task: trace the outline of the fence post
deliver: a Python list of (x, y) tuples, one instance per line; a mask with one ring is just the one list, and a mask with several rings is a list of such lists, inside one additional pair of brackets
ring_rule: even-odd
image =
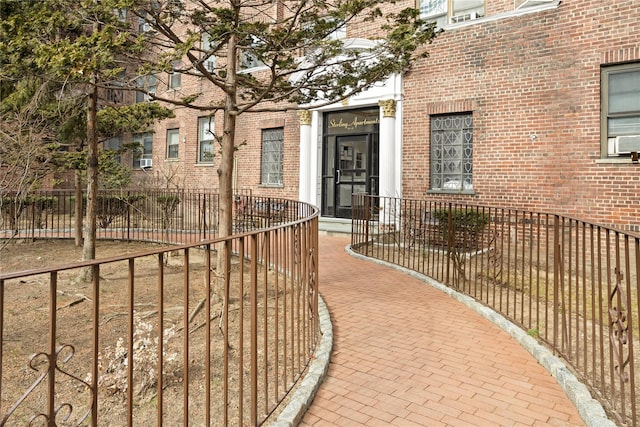
[(554, 349), (558, 349), (558, 335), (559, 313), (559, 282), (561, 251), (560, 243), (559, 216), (555, 214), (554, 219), (554, 224), (553, 228), (554, 234), (553, 241), (553, 269), (554, 273), (553, 286), (553, 336), (552, 340)]
[(202, 197), (202, 239), (206, 241), (207, 228), (206, 207), (206, 194), (203, 194)]
[(365, 241), (367, 245), (367, 249), (368, 248), (369, 242), (369, 224), (370, 208), (369, 208), (372, 204), (372, 200), (370, 195), (366, 194), (364, 194), (363, 207), (365, 214), (364, 218), (365, 220)]
[(452, 283), (450, 281), (450, 274), (452, 254), (453, 238), (453, 229), (452, 208), (452, 204), (450, 201), (448, 204), (447, 227), (447, 237), (446, 241), (447, 247), (446, 272), (445, 277), (445, 282), (447, 286), (452, 286)]
[(131, 221), (131, 206), (132, 200), (130, 191), (127, 191), (127, 198), (126, 202), (127, 212), (127, 241), (130, 242)]

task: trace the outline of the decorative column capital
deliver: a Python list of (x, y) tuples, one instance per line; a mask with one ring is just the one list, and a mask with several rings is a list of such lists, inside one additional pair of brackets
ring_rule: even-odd
[(380, 100), (378, 104), (382, 109), (383, 113), (383, 117), (394, 118), (395, 118), (396, 111), (395, 109), (396, 105), (396, 101), (392, 99), (387, 99), (389, 100)]
[(298, 110), (297, 113), (298, 116), (300, 121), (300, 125), (308, 125), (310, 126), (312, 124), (311, 111), (307, 110)]

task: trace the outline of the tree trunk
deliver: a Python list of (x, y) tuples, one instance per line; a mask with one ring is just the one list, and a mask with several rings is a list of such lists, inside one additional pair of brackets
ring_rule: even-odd
[[(87, 196), (86, 217), (84, 223), (84, 233), (83, 260), (95, 260), (96, 234), (97, 200), (98, 178), (97, 125), (97, 89), (94, 76), (92, 79), (92, 90), (88, 100), (87, 123), (88, 146), (87, 151)], [(91, 268), (82, 275), (84, 279), (91, 280)]]
[[(217, 171), (219, 179), (219, 237), (229, 237), (233, 231), (233, 172), (235, 149), (235, 135), (237, 112), (237, 72), (236, 68), (237, 60), (237, 43), (236, 36), (232, 33), (228, 41), (227, 72), (225, 93), (226, 92), (220, 164)], [(219, 296), (223, 296), (223, 303), (226, 307), (228, 302), (226, 297), (225, 286), (226, 280), (229, 274), (230, 260), (228, 251), (229, 246), (224, 244), (219, 246), (217, 257), (217, 279), (214, 293)]]
[(75, 220), (75, 243), (76, 247), (81, 247), (83, 243), (82, 235), (83, 231), (83, 206), (84, 202), (83, 197), (81, 176), (80, 171), (75, 170), (74, 173), (74, 182), (75, 204), (74, 208)]

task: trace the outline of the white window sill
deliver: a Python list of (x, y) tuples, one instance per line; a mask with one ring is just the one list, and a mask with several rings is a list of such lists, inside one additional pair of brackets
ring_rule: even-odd
[(596, 160), (596, 164), (610, 164), (631, 165), (638, 165), (638, 163), (633, 163), (631, 159), (629, 158), (625, 158), (612, 157), (608, 158), (601, 158)]
[(426, 194), (438, 194), (459, 195), (474, 195), (476, 194), (474, 190), (458, 190), (436, 189), (431, 189), (426, 191)]
[(242, 69), (238, 70), (238, 73), (241, 74), (249, 74), (254, 72), (268, 69), (269, 68), (265, 65), (263, 65), (259, 66), (250, 68)]

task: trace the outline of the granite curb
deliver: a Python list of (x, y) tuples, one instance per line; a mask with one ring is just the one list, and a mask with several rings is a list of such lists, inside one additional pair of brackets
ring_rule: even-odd
[(345, 247), (348, 254), (355, 258), (371, 262), (398, 270), (426, 283), (465, 305), (509, 334), (525, 349), (549, 372), (562, 388), (567, 396), (575, 405), (582, 419), (588, 427), (616, 427), (615, 423), (609, 420), (600, 402), (593, 398), (586, 386), (578, 380), (561, 359), (553, 355), (551, 351), (539, 343), (516, 325), (498, 313), (476, 301), (472, 298), (456, 291), (429, 277), (406, 268), (393, 264), (361, 255), (353, 251), (350, 246)]
[(333, 344), (333, 329), (330, 317), (329, 312), (323, 299), (319, 295), (319, 301), (318, 306), (320, 330), (322, 335), (320, 342), (307, 371), (298, 388), (294, 393), (290, 401), (278, 417), (276, 421), (270, 424), (272, 427), (290, 427), (297, 426), (301, 421), (303, 416), (311, 404), (328, 371)]

